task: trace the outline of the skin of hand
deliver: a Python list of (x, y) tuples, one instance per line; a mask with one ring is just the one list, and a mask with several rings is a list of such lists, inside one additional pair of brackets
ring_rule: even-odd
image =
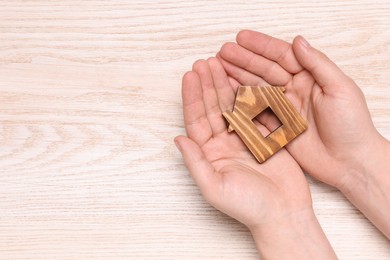
[[(285, 94), (306, 120), (309, 126), (305, 132), (285, 147), (306, 172), (318, 179), (341, 190), (350, 201), (358, 207), (386, 236), (390, 239), (390, 222), (386, 221), (390, 214), (390, 200), (389, 196), (390, 184), (389, 168), (385, 165), (390, 153), (389, 142), (380, 135), (374, 126), (361, 89), (332, 62), (327, 56), (315, 49), (301, 36), (296, 37), (291, 44), (258, 32), (243, 30), (237, 36), (237, 43), (225, 43), (217, 55), (231, 79), (232, 84), (245, 85), (273, 85), (284, 86), (286, 90)], [(268, 128), (272, 127), (273, 121), (265, 117), (259, 121)]]
[[(182, 85), (183, 110), (185, 127), (188, 137), (180, 136), (175, 138), (176, 145), (182, 154), (186, 166), (205, 199), (216, 208), (246, 225), (250, 230), (262, 256), (268, 258), (287, 258), (302, 259), (335, 258), (334, 252), (326, 238), (314, 214), (308, 184), (300, 167), (284, 148), (264, 164), (259, 165), (236, 134), (227, 132), (227, 126), (222, 115), (223, 111), (232, 109), (235, 97), (234, 91), (224, 70), (222, 65), (217, 58), (211, 58), (207, 60), (200, 60), (195, 63), (192, 70), (184, 75)], [(265, 135), (269, 133), (263, 125), (257, 124), (260, 131)]]

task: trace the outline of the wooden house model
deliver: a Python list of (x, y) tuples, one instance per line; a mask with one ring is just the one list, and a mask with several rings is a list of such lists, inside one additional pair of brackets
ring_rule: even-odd
[[(229, 123), (229, 131), (235, 131), (255, 157), (259, 163), (262, 163), (300, 134), (307, 129), (307, 125), (305, 121), (284, 94), (285, 87), (262, 87), (240, 86), (238, 90), (233, 110), (224, 112), (223, 115)], [(281, 122), (281, 126), (276, 129), (267, 136), (262, 135), (252, 120), (269, 107), (272, 111)]]

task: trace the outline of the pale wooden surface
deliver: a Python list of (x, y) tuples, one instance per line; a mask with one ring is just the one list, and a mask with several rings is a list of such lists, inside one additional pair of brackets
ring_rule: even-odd
[[(0, 5), (0, 259), (257, 259), (256, 251), (250, 235), (244, 226), (216, 211), (204, 202), (189, 176), (172, 142), (175, 135), (184, 133), (182, 120), (180, 91), (181, 77), (195, 59), (213, 55), (225, 41), (232, 41), (237, 31), (243, 28), (259, 30), (289, 41), (297, 34), (303, 34), (316, 46), (327, 52), (364, 90), (375, 122), (381, 133), (390, 139), (390, 1), (354, 1), (291, 1), (136, 1), (83, 1), (1, 0)], [(340, 259), (390, 259), (390, 243), (355, 209), (334, 189), (310, 180), (315, 209), (322, 225)]]

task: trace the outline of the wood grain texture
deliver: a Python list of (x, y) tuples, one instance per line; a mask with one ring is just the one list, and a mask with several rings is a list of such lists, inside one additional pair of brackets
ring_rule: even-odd
[[(256, 250), (250, 235), (244, 226), (208, 206), (189, 176), (172, 142), (173, 136), (184, 133), (180, 93), (181, 77), (196, 59), (209, 57), (216, 54), (223, 42), (232, 41), (239, 30), (245, 28), (261, 31), (289, 41), (297, 34), (303, 34), (315, 46), (326, 52), (363, 89), (375, 124), (383, 135), (390, 139), (390, 27), (390, 2), (386, 0), (372, 1), (367, 0), (275, 1), (190, 1), (140, 1), (2, 0), (0, 7), (0, 259), (257, 259)], [(316, 214), (340, 259), (389, 259), (390, 244), (338, 191), (309, 178)]]
[[(232, 111), (229, 110), (223, 113), (223, 115), (229, 123), (229, 131), (235, 131), (251, 152), (259, 163), (263, 163), (274, 154), (307, 129), (307, 124), (284, 94), (285, 87), (264, 87), (240, 86), (237, 91), (235, 103)], [(252, 120), (263, 112), (269, 108), (275, 114), (276, 118), (280, 120), (281, 125), (265, 137), (258, 129)]]

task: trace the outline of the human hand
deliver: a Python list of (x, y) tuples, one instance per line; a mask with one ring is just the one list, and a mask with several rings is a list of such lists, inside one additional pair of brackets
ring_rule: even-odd
[[(308, 173), (322, 181), (336, 187), (341, 188), (348, 186), (357, 175), (363, 172), (364, 165), (372, 156), (374, 151), (379, 151), (383, 150), (384, 139), (379, 135), (372, 122), (364, 97), (360, 88), (323, 54), (313, 48), (301, 37), (296, 37), (292, 45), (288, 43), (257, 32), (249, 31), (242, 31), (237, 36), (238, 44), (232, 43), (224, 44), (218, 56), (228, 74), (243, 85), (278, 85), (286, 87), (285, 93), (301, 114), (308, 122), (309, 127), (302, 135), (288, 145), (287, 149), (297, 161)], [(261, 122), (267, 127), (273, 127), (266, 119)]]
[[(288, 245), (293, 243), (287, 239), (295, 236), (295, 243), (302, 243), (296, 246), (297, 250), (305, 244), (300, 242), (310, 237), (318, 244), (302, 251), (308, 253), (312, 251), (323, 252), (318, 247), (325, 248), (330, 255), (334, 255), (315, 217), (313, 212), (309, 187), (302, 171), (299, 166), (287, 151), (283, 149), (263, 164), (258, 164), (237, 135), (228, 133), (222, 112), (232, 108), (235, 97), (234, 91), (222, 66), (217, 58), (211, 58), (207, 61), (202, 60), (195, 63), (191, 72), (184, 74), (182, 90), (184, 119), (185, 126), (188, 137), (180, 136), (175, 138), (175, 142), (183, 156), (185, 164), (194, 180), (209, 203), (221, 211), (243, 223), (250, 229), (258, 246), (263, 254), (277, 255), (274, 249), (268, 245), (281, 245), (285, 241), (287, 253), (293, 252)], [(259, 130), (266, 135), (268, 130), (258, 123)], [(302, 240), (296, 241), (297, 233), (301, 232)], [(309, 232), (314, 234), (308, 236)], [(281, 255), (283, 250), (279, 249)]]
[[(292, 44), (252, 31), (242, 31), (237, 36), (237, 44), (229, 43), (224, 45), (218, 55), (227, 73), (236, 80), (237, 84), (248, 85), (280, 85), (286, 88), (286, 95), (308, 123), (308, 129), (285, 147), (289, 152), (303, 168), (311, 175), (322, 181), (338, 188), (376, 225), (390, 238), (390, 225), (386, 219), (390, 214), (390, 199), (388, 193), (390, 186), (387, 163), (390, 152), (389, 143), (378, 133), (373, 124), (362, 92), (359, 87), (336, 66), (332, 61), (319, 51), (313, 48), (300, 36), (296, 37)], [(268, 128), (272, 127), (272, 122), (266, 119), (259, 120)]]

